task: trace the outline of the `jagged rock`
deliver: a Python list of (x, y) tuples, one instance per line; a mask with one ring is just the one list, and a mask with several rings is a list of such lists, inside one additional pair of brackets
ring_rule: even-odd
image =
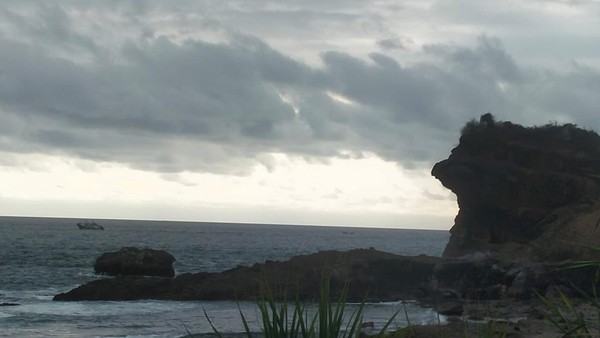
[(63, 301), (84, 300), (125, 300), (148, 299), (189, 300), (254, 300), (260, 295), (265, 285), (280, 295), (285, 294), (304, 300), (318, 299), (321, 282), (324, 276), (329, 276), (331, 283), (331, 293), (334, 298), (348, 284), (348, 301), (391, 301), (413, 299), (435, 306), (460, 303), (465, 300), (482, 300), (512, 298), (526, 299), (543, 295), (554, 285), (577, 296), (577, 291), (573, 292), (572, 285), (591, 294), (591, 282), (596, 271), (595, 267), (575, 270), (562, 269), (565, 263), (555, 265), (535, 264), (523, 265), (500, 262), (492, 259), (476, 260), (458, 260), (424, 256), (401, 256), (374, 250), (357, 249), (344, 252), (334, 251), (325, 251), (309, 255), (297, 256), (282, 262), (270, 261), (248, 267), (241, 266), (218, 273), (204, 272), (180, 275), (175, 278), (124, 276), (93, 281), (62, 294), (56, 295), (54, 299)]
[(144, 299), (161, 299), (156, 296), (160, 294), (171, 285), (171, 279), (155, 277), (131, 276), (120, 276), (115, 278), (101, 279), (89, 282), (66, 293), (55, 295), (54, 300), (121, 300), (126, 301)]
[(451, 316), (460, 316), (463, 314), (464, 308), (462, 302), (456, 301), (452, 302), (447, 302), (438, 304), (435, 308), (435, 309), (440, 315)]
[(573, 125), (549, 125), (541, 127), (527, 128), (507, 122), (496, 122), (482, 116), (480, 123), (472, 121), (463, 130), (459, 145), (453, 149), (449, 158), (436, 164), (431, 173), (457, 195), (458, 204), (460, 209), (451, 232), (451, 238), (444, 252), (443, 257), (467, 257), (475, 254), (488, 255), (506, 261), (557, 261), (591, 256), (591, 252), (585, 250), (585, 245), (597, 245), (600, 241), (600, 136), (591, 131), (580, 129)]
[(510, 286), (507, 290), (507, 297), (526, 300), (536, 297), (536, 294), (541, 295), (545, 294), (548, 287), (552, 280), (552, 267), (542, 264), (530, 264), (514, 268), (507, 272), (507, 276), (510, 281)]
[(296, 295), (301, 299), (316, 299), (319, 294), (321, 280), (325, 276), (329, 276), (331, 281), (331, 293), (336, 296), (348, 283), (349, 287), (347, 296), (349, 301), (361, 301), (365, 299), (372, 301), (414, 299), (429, 285), (434, 268), (442, 259), (438, 257), (420, 256), (409, 257), (396, 255), (375, 250), (357, 249), (344, 252), (334, 251), (325, 251), (308, 255), (297, 256), (283, 262), (272, 261), (247, 267), (241, 266), (218, 273), (205, 273), (183, 274), (173, 279), (122, 277), (94, 281), (62, 294), (56, 296), (54, 300), (121, 300), (144, 299), (201, 300), (231, 300), (256, 299), (266, 282), (273, 291), (287, 291), (288, 296)]
[(96, 261), (94, 265), (95, 272), (99, 274), (105, 274), (115, 276), (121, 275), (128, 276), (151, 276), (174, 277), (174, 272), (173, 263), (175, 259), (172, 255), (162, 250), (144, 249), (140, 249), (132, 247), (123, 247), (119, 251), (102, 254)]
[(500, 266), (495, 260), (483, 260), (479, 261), (461, 260), (459, 261), (447, 260), (436, 265), (432, 276), (433, 290), (445, 290), (446, 293), (452, 292), (457, 295), (459, 299), (499, 299), (503, 297), (503, 291), (507, 283), (506, 276), (507, 268)]

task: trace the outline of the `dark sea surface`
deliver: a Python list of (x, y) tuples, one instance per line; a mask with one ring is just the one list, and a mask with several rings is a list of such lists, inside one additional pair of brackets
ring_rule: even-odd
[[(222, 332), (239, 332), (243, 330), (236, 302), (165, 301), (93, 302), (52, 302), (52, 296), (101, 277), (94, 275), (92, 266), (96, 258), (104, 252), (114, 251), (126, 246), (146, 247), (166, 250), (177, 258), (175, 265), (176, 274), (204, 271), (220, 271), (240, 265), (249, 265), (267, 260), (285, 260), (297, 255), (312, 253), (322, 250), (343, 250), (372, 247), (379, 250), (404, 255), (440, 255), (449, 238), (448, 231), (275, 225), (120, 220), (97, 220), (105, 227), (105, 231), (79, 230), (76, 225), (76, 219), (0, 217), (0, 303), (16, 303), (16, 306), (0, 306), (0, 337), (180, 337), (186, 335), (186, 328), (195, 334), (212, 332), (203, 314), (204, 309)], [(381, 324), (402, 306), (402, 299), (386, 303), (367, 304), (365, 320)], [(420, 308), (409, 302), (407, 307), (411, 323), (437, 322), (437, 316), (432, 310)], [(249, 318), (251, 327), (258, 330), (256, 305), (250, 302), (241, 302), (240, 307)], [(398, 316), (393, 326), (407, 325), (404, 316)]]

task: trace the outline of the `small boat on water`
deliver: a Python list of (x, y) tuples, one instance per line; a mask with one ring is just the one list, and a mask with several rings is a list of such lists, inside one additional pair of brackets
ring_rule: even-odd
[(94, 221), (85, 220), (87, 221), (82, 221), (77, 223), (78, 228), (82, 230), (104, 230), (104, 227)]

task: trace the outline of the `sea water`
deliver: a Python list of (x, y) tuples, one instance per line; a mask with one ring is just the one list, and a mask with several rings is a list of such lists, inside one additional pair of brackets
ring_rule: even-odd
[[(166, 250), (176, 258), (174, 265), (177, 274), (203, 271), (216, 272), (242, 265), (250, 265), (268, 260), (286, 260), (294, 256), (325, 250), (347, 250), (357, 248), (370, 248), (402, 255), (440, 255), (448, 239), (448, 231), (305, 226), (121, 220), (99, 220), (106, 230), (78, 230), (75, 219), (0, 217), (0, 303), (19, 304), (12, 306), (0, 306), (0, 337), (182, 337), (189, 331), (195, 333), (210, 333), (211, 329), (203, 311), (209, 315), (214, 325), (223, 332), (243, 332), (243, 326), (239, 312), (240, 308), (248, 319), (252, 329), (259, 330), (259, 318), (255, 304), (251, 302), (217, 301), (169, 301), (147, 300), (121, 302), (115, 301), (52, 302), (52, 297), (89, 281), (104, 277), (93, 274), (93, 264), (96, 258), (104, 252), (115, 251), (125, 246), (143, 247)], [(432, 309), (420, 308), (408, 300), (391, 300), (385, 303), (366, 304), (364, 319), (381, 326), (400, 308), (406, 307), (411, 323), (429, 323), (438, 321), (438, 317)], [(406, 317), (402, 315), (395, 318), (392, 328), (406, 325)]]

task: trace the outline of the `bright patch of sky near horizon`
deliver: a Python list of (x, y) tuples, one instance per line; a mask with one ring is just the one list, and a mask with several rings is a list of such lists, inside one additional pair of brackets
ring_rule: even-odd
[(344, 159), (333, 159), (327, 163), (310, 163), (301, 158), (291, 158), (283, 154), (274, 154), (277, 162), (272, 169), (259, 165), (248, 176), (230, 176), (191, 172), (169, 173), (162, 174), (131, 169), (121, 165), (68, 159), (44, 155), (23, 156), (20, 168), (0, 168), (0, 185), (4, 188), (0, 196), (0, 214), (60, 217), (95, 215), (105, 218), (128, 218), (295, 224), (314, 224), (435, 229), (444, 228), (447, 218), (456, 212), (452, 194), (431, 180), (427, 173), (402, 170), (393, 163), (383, 161), (373, 155), (360, 160)]
[(74, 1), (36, 2), (6, 1), (0, 11), (0, 137), (0, 214), (7, 215), (285, 223), (448, 229), (457, 210), (455, 197), (428, 174), (434, 163), (445, 158), (457, 143), (461, 125), (488, 110), (501, 119), (529, 125), (552, 121), (576, 123), (588, 128), (600, 130), (600, 96), (600, 3), (596, 1), (384, 1), (292, 1), (284, 2), (260, 1), (124, 1), (120, 2)]

